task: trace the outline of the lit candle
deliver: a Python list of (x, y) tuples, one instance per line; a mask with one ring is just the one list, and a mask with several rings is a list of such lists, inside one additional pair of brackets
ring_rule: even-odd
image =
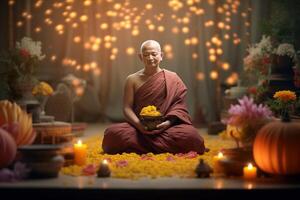
[(213, 158), (213, 165), (214, 173), (220, 173), (222, 172), (219, 162), (220, 160), (224, 159), (224, 156), (222, 152), (219, 152), (217, 156), (216, 154)]
[(87, 146), (86, 144), (82, 144), (81, 140), (80, 140), (75, 144), (74, 145), (74, 161), (76, 165), (85, 165), (86, 161), (87, 150)]
[(111, 173), (110, 168), (109, 170), (108, 162), (107, 160), (103, 160), (101, 163), (97, 172), (97, 176), (100, 177), (109, 177)]
[(257, 168), (255, 167), (250, 163), (248, 165), (243, 168), (243, 170), (244, 178), (249, 179), (251, 179), (256, 178), (257, 174)]

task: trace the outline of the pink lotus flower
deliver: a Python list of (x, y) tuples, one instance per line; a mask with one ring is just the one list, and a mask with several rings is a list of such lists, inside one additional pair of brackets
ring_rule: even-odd
[(253, 99), (246, 96), (242, 97), (244, 98), (238, 100), (239, 104), (235, 105), (231, 105), (231, 106), (228, 111), (229, 116), (228, 119), (222, 120), (227, 124), (240, 127), (250, 123), (254, 120), (262, 120), (271, 118), (273, 115), (272, 111), (266, 106), (262, 104), (256, 105), (258, 104), (255, 104)]
[[(253, 141), (258, 130), (268, 121), (272, 118), (273, 114), (271, 110), (266, 106), (262, 104), (255, 104), (253, 99), (246, 96), (242, 97), (244, 98), (238, 100), (239, 104), (235, 105), (231, 105), (228, 111), (228, 117), (221, 121), (226, 124), (232, 126), (227, 128), (227, 132), (236, 142), (239, 148), (239, 142), (247, 143), (251, 145)], [(234, 132), (231, 127), (235, 127)]]

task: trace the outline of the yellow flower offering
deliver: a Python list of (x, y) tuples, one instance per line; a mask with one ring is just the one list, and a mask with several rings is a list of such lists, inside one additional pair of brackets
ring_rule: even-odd
[(157, 110), (156, 106), (152, 105), (148, 105), (150, 106), (143, 107), (140, 113), (141, 116), (161, 116), (161, 113)]
[(48, 83), (44, 82), (39, 82), (39, 84), (38, 84), (33, 88), (32, 93), (32, 94), (36, 96), (36, 95), (49, 96), (53, 94), (53, 89)]
[(283, 91), (279, 91), (274, 94), (273, 98), (277, 99), (283, 102), (293, 101), (296, 100), (296, 96), (295, 92), (289, 91), (291, 90), (281, 90)]

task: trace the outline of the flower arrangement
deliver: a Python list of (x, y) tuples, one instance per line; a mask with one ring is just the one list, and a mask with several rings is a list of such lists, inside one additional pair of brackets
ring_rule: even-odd
[(279, 114), (282, 120), (285, 121), (290, 121), (290, 112), (292, 111), (294, 103), (295, 105), (297, 98), (295, 92), (288, 90), (280, 90), (282, 91), (277, 91), (273, 96), (273, 100), (269, 101), (269, 105), (271, 109), (275, 111), (275, 113)]
[(41, 81), (43, 82), (40, 82), (36, 85), (35, 86), (32, 91), (32, 94), (35, 96), (39, 95), (44, 96), (49, 96), (53, 94), (53, 89), (48, 83)]
[(255, 104), (253, 99), (246, 96), (238, 100), (239, 104), (235, 105), (231, 105), (229, 109), (227, 118), (222, 120), (227, 125), (227, 134), (235, 140), (238, 148), (240, 147), (240, 142), (244, 144), (249, 144), (251, 145), (259, 128), (261, 128), (266, 122), (272, 118), (273, 114), (271, 110), (266, 106), (262, 104)]
[(248, 53), (248, 54), (244, 59), (244, 68), (246, 72), (258, 72), (259, 75), (267, 75), (269, 71), (269, 69), (271, 65), (271, 55), (274, 50), (273, 46), (272, 45), (270, 36), (266, 36), (264, 34), (260, 42), (256, 44), (252, 45), (247, 49)]
[(0, 56), (0, 65), (1, 69), (0, 73), (1, 85), (0, 92), (1, 90), (0, 99), (17, 99), (21, 96), (19, 93), (17, 86), (19, 82), (24, 82), (24, 81), (33, 83), (37, 81), (35, 77), (36, 72), (40, 61), (44, 59), (45, 55), (42, 55), (41, 48), (41, 42), (37, 41), (33, 41), (30, 37), (23, 37), (20, 42), (16, 42), (15, 48), (8, 51), (4, 53)]
[(150, 106), (143, 107), (140, 113), (141, 116), (161, 116), (161, 113), (157, 110), (156, 106), (152, 105), (148, 105)]
[(139, 115), (141, 122), (145, 127), (145, 129), (149, 131), (154, 130), (155, 130), (158, 124), (162, 123), (164, 119), (163, 118), (162, 114), (157, 110), (156, 106), (152, 105), (148, 105), (150, 106), (143, 107)]
[(210, 150), (203, 155), (199, 155), (195, 152), (180, 153), (176, 154), (166, 153), (157, 154), (149, 153), (140, 155), (135, 153), (109, 154), (104, 154), (101, 145), (102, 138), (99, 139), (99, 134), (85, 138), (88, 149), (87, 154), (87, 162), (85, 166), (71, 165), (67, 167), (63, 167), (60, 172), (65, 175), (72, 176), (95, 176), (99, 163), (105, 159), (109, 164), (112, 178), (127, 179), (138, 179), (147, 177), (151, 178), (172, 177), (192, 178), (196, 178), (195, 170), (200, 158), (204, 159), (209, 165), (213, 166), (213, 157), (219, 152), (221, 148), (230, 148), (234, 146), (233, 142), (228, 140), (228, 141), (213, 138), (206, 135), (203, 135), (205, 141)]
[(23, 37), (20, 42), (16, 42), (16, 46), (9, 54), (7, 62), (9, 62), (12, 66), (13, 64), (13, 68), (18, 75), (24, 78), (24, 77), (33, 76), (36, 71), (39, 62), (44, 59), (45, 55), (42, 55), (41, 50), (41, 42), (39, 41), (33, 41), (31, 38), (27, 37)]
[(47, 83), (42, 81), (35, 85), (34, 88), (32, 90), (32, 94), (39, 100), (41, 109), (41, 114), (44, 115), (45, 115), (45, 110), (44, 110), (46, 102), (48, 99), (48, 97), (52, 95), (54, 91), (53, 92), (53, 88)]
[(287, 56), (294, 60), (295, 60), (296, 56), (296, 53), (293, 45), (288, 43), (283, 43), (279, 45), (276, 51), (276, 54), (280, 56)]

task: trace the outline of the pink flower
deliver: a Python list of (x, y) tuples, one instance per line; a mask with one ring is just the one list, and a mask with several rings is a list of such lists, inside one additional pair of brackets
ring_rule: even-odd
[(176, 160), (173, 156), (169, 156), (165, 159), (168, 161), (175, 161)]
[(241, 127), (257, 120), (263, 120), (271, 118), (273, 114), (271, 110), (268, 107), (261, 104), (258, 105), (254, 103), (253, 99), (246, 96), (242, 97), (244, 98), (238, 100), (239, 104), (235, 105), (231, 105), (231, 106), (228, 111), (229, 118), (222, 120), (227, 124), (235, 126), (240, 127)]
[(141, 156), (141, 160), (154, 160), (152, 157), (152, 156), (145, 154), (144, 154)]
[(128, 161), (124, 160), (119, 160), (121, 161), (117, 161), (116, 164), (117, 167), (124, 167), (128, 166)]
[(86, 166), (82, 169), (82, 174), (86, 176), (91, 176), (96, 174), (97, 170), (97, 165), (95, 164), (90, 164)]
[(180, 153), (176, 154), (176, 156), (181, 157), (183, 157), (189, 159), (196, 158), (198, 156), (197, 152), (193, 151), (191, 151), (187, 153)]

